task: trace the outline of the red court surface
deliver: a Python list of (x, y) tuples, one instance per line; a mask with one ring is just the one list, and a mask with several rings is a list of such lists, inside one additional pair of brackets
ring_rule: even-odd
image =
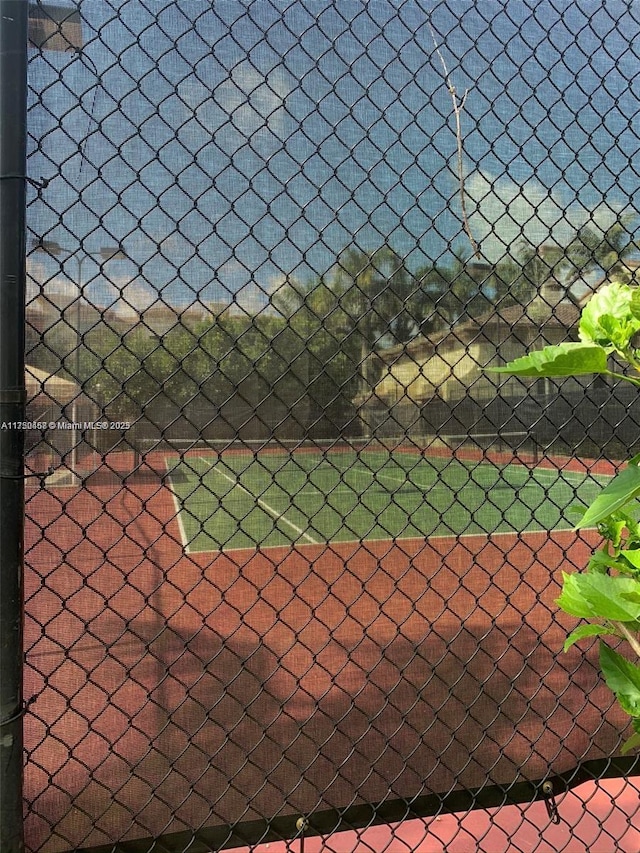
[[(49, 853), (187, 831), (192, 827), (260, 820), (285, 810), (295, 815), (348, 806), (356, 796), (366, 802), (496, 784), (566, 772), (582, 761), (615, 753), (624, 723), (584, 650), (560, 651), (567, 627), (556, 612), (560, 570), (584, 564), (592, 536), (563, 532), (320, 545), (218, 554), (185, 554), (170, 492), (156, 481), (96, 482), (86, 488), (34, 492), (28, 497), (26, 551), (26, 746), (27, 850)], [(305, 841), (305, 853), (322, 849), (344, 853), (399, 851), (478, 853), (573, 851), (638, 853), (640, 838), (631, 824), (639, 802), (636, 788), (610, 781), (557, 798), (563, 823), (551, 825), (543, 803), (417, 821)], [(270, 853), (287, 847), (270, 844)]]
[[(640, 806), (640, 777), (626, 782), (622, 780), (605, 780), (596, 785), (587, 782), (557, 799), (561, 820), (559, 825), (550, 823), (544, 804), (538, 802), (527, 806), (508, 806), (497, 809), (480, 810), (457, 815), (451, 814), (423, 820), (408, 820), (399, 824), (372, 827), (358, 832), (348, 831), (324, 838), (310, 837), (304, 840), (303, 853), (637, 853), (640, 849), (640, 824), (635, 816)], [(265, 844), (251, 848), (252, 853), (297, 853), (302, 850), (300, 840)]]

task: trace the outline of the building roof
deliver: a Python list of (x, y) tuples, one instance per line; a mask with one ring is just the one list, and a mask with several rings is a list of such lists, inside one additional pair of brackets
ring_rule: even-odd
[(421, 335), (406, 343), (376, 353), (385, 363), (390, 364), (407, 354), (416, 359), (433, 352), (447, 342), (458, 346), (465, 341), (473, 340), (483, 334), (493, 340), (498, 344), (524, 326), (541, 332), (545, 329), (563, 329), (569, 332), (577, 328), (580, 317), (581, 307), (566, 297), (564, 292), (546, 290), (526, 305), (513, 305), (497, 308), (475, 318), (468, 318), (449, 328), (427, 335)]
[(469, 329), (478, 330), (483, 329), (490, 325), (500, 324), (512, 329), (522, 325), (541, 327), (560, 327), (568, 331), (577, 326), (580, 316), (580, 308), (570, 300), (565, 299), (552, 306), (539, 300), (534, 300), (526, 306), (514, 305), (485, 314), (477, 318), (467, 320), (453, 331), (454, 335)]

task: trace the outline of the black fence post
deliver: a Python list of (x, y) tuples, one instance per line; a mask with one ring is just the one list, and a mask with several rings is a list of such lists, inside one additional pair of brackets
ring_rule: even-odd
[(26, 137), (28, 0), (0, 0), (0, 850), (4, 853), (16, 853), (23, 850), (23, 703), (23, 562), (24, 494), (23, 465), (24, 435), (19, 425), (25, 418), (25, 374), (24, 333), (25, 319)]

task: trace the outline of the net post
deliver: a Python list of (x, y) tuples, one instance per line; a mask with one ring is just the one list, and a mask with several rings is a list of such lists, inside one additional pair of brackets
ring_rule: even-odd
[(23, 550), (24, 515), (24, 431), (10, 426), (25, 420), (25, 351), (26, 142), (28, 4), (25, 0), (0, 0), (0, 421), (0, 574), (0, 850), (4, 853), (21, 853), (24, 848), (23, 815)]
[(535, 431), (530, 431), (528, 436), (531, 448), (533, 466), (537, 466), (541, 460), (541, 446), (536, 435)]

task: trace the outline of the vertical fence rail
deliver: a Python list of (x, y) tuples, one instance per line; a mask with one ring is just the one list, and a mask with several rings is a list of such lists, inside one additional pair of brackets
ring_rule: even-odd
[(23, 727), (23, 556), (24, 500), (23, 462), (24, 432), (20, 429), (5, 428), (5, 424), (23, 422), (25, 415), (25, 372), (24, 349), (25, 307), (25, 228), (26, 122), (27, 88), (26, 69), (28, 5), (24, 0), (0, 0), (0, 422), (4, 427), (0, 431), (0, 849), (4, 853), (19, 853), (23, 848), (23, 804), (22, 799)]

